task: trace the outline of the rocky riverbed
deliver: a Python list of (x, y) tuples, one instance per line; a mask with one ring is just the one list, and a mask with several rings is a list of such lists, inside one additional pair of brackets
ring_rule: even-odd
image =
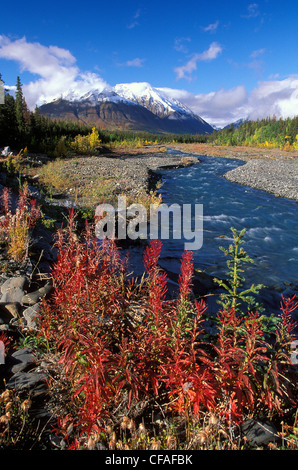
[(249, 160), (242, 166), (228, 172), (224, 175), (228, 180), (257, 189), (266, 191), (274, 194), (275, 196), (284, 197), (298, 201), (298, 161), (286, 161), (257, 159), (259, 160)]
[(229, 180), (247, 186), (272, 193), (278, 197), (284, 197), (298, 201), (298, 152), (283, 151), (278, 149), (267, 149), (243, 147), (233, 147), (215, 146), (202, 144), (186, 145), (175, 147), (188, 152), (199, 155), (213, 156), (225, 158), (232, 158), (241, 160), (246, 163), (223, 175)]

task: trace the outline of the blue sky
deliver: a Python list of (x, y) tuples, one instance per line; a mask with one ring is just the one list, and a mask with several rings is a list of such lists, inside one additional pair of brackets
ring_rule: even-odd
[(256, 0), (226, 1), (220, 0), (200, 1), (121, 1), (107, 2), (87, 0), (81, 3), (53, 0), (49, 2), (15, 0), (9, 8), (5, 4), (1, 10), (0, 49), (0, 71), (7, 87), (15, 85), (17, 74), (21, 77), (25, 97), (31, 108), (72, 88), (85, 92), (91, 88), (102, 88), (128, 82), (148, 82), (155, 87), (164, 88), (170, 96), (179, 99), (210, 123), (220, 126), (238, 119), (249, 117), (253, 119), (270, 115), (286, 117), (298, 114), (298, 0)]

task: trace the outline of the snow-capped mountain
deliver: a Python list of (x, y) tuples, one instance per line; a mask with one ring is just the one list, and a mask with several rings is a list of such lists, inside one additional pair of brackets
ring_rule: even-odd
[(101, 90), (93, 89), (82, 95), (72, 90), (63, 94), (56, 100), (42, 105), (39, 109), (42, 114), (58, 119), (76, 119), (86, 123), (98, 125), (108, 129), (122, 129), (141, 130), (156, 133), (165, 132), (183, 134), (187, 133), (210, 134), (214, 129), (200, 117), (196, 115), (188, 108), (177, 100), (167, 97), (165, 92), (161, 89), (152, 87), (148, 82), (136, 83), (121, 84)]
[(160, 117), (164, 117), (176, 113), (183, 115), (195, 115), (192, 111), (184, 105), (178, 101), (173, 99), (169, 99), (159, 88), (153, 88), (149, 83), (143, 82), (134, 82), (136, 83), (123, 84), (119, 84), (114, 87), (115, 92), (122, 97), (128, 100), (139, 104)]

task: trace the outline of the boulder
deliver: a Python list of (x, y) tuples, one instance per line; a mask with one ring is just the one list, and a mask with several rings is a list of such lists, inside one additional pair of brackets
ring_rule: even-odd
[(23, 316), (26, 321), (26, 324), (29, 329), (35, 330), (37, 329), (37, 325), (36, 320), (39, 316), (40, 304), (38, 301), (37, 303), (31, 306), (30, 306), (23, 311)]
[(50, 283), (47, 283), (46, 285), (42, 287), (35, 291), (28, 293), (22, 297), (21, 302), (24, 305), (30, 306), (34, 305), (40, 301), (40, 300), (46, 296), (52, 291), (53, 287)]
[(6, 384), (7, 389), (13, 389), (19, 392), (23, 390), (31, 390), (31, 396), (37, 396), (46, 393), (48, 389), (47, 386), (47, 377), (45, 374), (37, 372), (26, 372), (20, 371), (10, 377)]
[(17, 372), (25, 371), (31, 368), (35, 365), (36, 365), (36, 360), (33, 354), (32, 353), (30, 348), (25, 348), (18, 350), (12, 354), (9, 358), (7, 362), (7, 364), (11, 373), (14, 374), (19, 373)]
[(4, 304), (9, 303), (21, 302), (22, 298), (24, 295), (24, 290), (28, 279), (24, 276), (19, 276), (17, 277), (13, 277), (8, 279), (2, 284), (1, 289), (1, 293), (2, 295), (0, 299), (0, 303)]
[(253, 419), (247, 419), (242, 423), (241, 428), (242, 433), (247, 439), (249, 443), (253, 446), (266, 446), (270, 443), (275, 443), (279, 440), (279, 436), (277, 434), (277, 430), (273, 423), (268, 420), (264, 421), (261, 421)]

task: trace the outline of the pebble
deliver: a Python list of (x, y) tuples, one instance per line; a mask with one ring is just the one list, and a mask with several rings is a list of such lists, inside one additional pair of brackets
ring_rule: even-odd
[[(70, 180), (74, 180), (79, 194), (84, 186), (91, 186), (90, 174), (92, 177), (93, 183), (102, 184), (101, 181), (113, 182), (118, 194), (124, 194), (128, 197), (135, 197), (143, 192), (148, 190), (149, 182), (152, 176), (152, 172), (156, 172), (163, 168), (175, 168), (189, 166), (199, 162), (198, 157), (175, 155), (168, 156), (164, 153), (157, 152), (153, 154), (112, 156), (84, 157), (80, 158), (74, 166), (73, 159), (64, 162), (64, 172), (69, 176)], [(70, 187), (65, 191), (70, 197), (73, 192), (73, 188)], [(54, 195), (55, 199), (58, 196)]]

